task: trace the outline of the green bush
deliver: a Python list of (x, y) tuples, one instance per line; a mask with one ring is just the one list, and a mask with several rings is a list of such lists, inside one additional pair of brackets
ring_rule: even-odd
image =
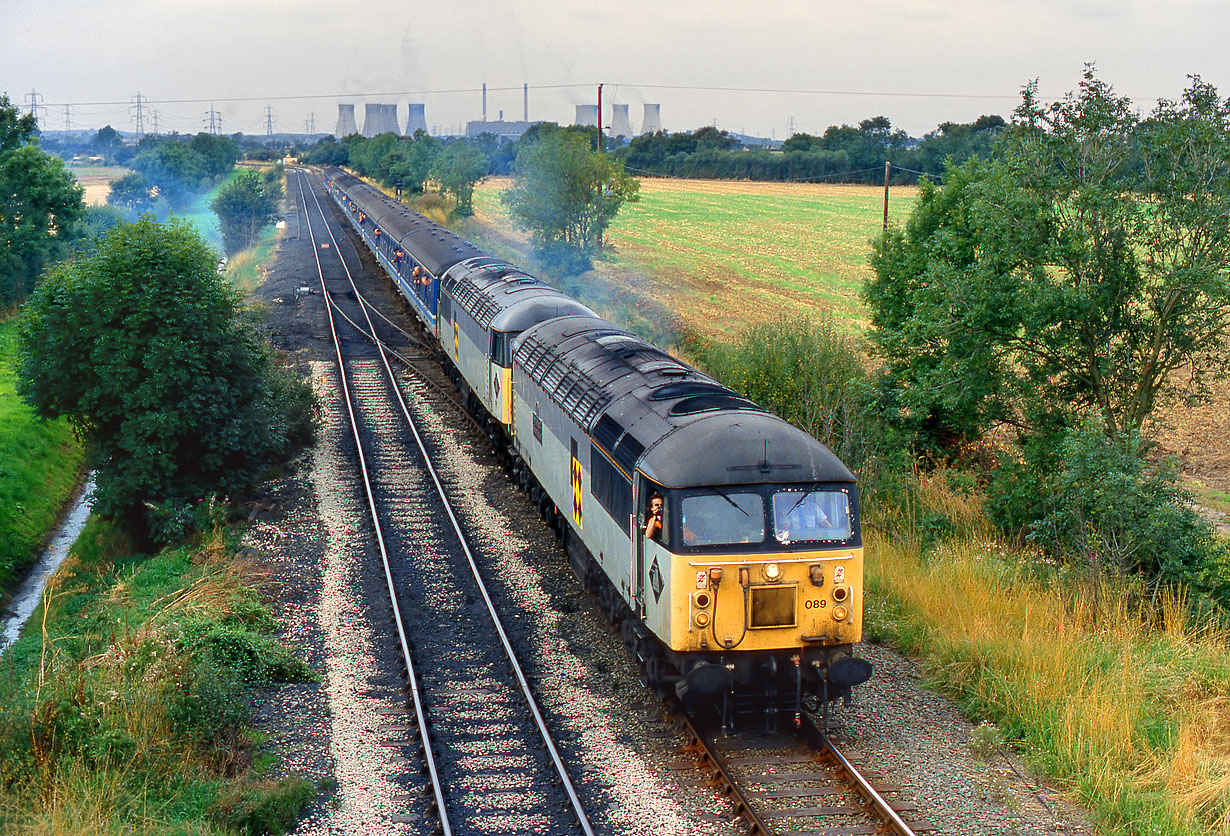
[(1227, 601), (1230, 588), (1222, 574), (1228, 564), (1225, 545), (1215, 539), (1211, 525), (1194, 510), (1192, 495), (1178, 485), (1175, 465), (1168, 459), (1151, 461), (1138, 452), (1143, 446), (1136, 432), (1126, 432), (1113, 441), (1096, 425), (1084, 424), (1066, 433), (1061, 444), (1058, 468), (1022, 480), (1043, 497), (1044, 514), (1027, 527), (1028, 537), (1049, 551), (1079, 563), (1098, 574), (1136, 574), (1151, 584), (1180, 584)]
[(858, 468), (872, 456), (876, 447), (875, 434), (870, 425), (870, 380), (864, 367), (860, 344), (839, 331), (830, 316), (814, 320), (784, 317), (746, 329), (732, 345), (713, 345), (703, 350), (703, 364), (714, 377), (821, 440), (852, 468)]
[(309, 667), (284, 645), (271, 637), (235, 623), (208, 618), (191, 620), (184, 625), (179, 644), (187, 652), (202, 657), (212, 668), (221, 671), (243, 683), (264, 684), (271, 682), (308, 681), (315, 676)]
[(232, 786), (211, 805), (210, 816), (217, 824), (249, 834), (283, 834), (295, 823), (300, 813), (315, 796), (316, 790), (310, 782), (300, 777), (288, 778)]

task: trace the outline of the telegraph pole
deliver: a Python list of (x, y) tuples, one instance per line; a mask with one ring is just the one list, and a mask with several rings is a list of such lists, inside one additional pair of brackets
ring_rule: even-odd
[[(599, 84), (597, 88), (597, 121), (598, 133), (597, 146), (598, 154), (601, 156), (603, 152), (603, 127), (602, 94), (603, 84)], [(596, 245), (599, 252), (603, 249), (603, 240), (602, 229), (600, 225), (597, 231)], [(605, 183), (601, 183), (599, 187), (601, 191), (605, 191)]]
[(598, 130), (597, 149), (600, 155), (603, 151), (603, 129), (602, 124), (603, 120), (602, 113), (602, 94), (603, 84), (598, 84), (597, 91), (597, 124)]
[(889, 182), (891, 169), (891, 161), (885, 161), (884, 186), (884, 199), (883, 222), (883, 228), (886, 232), (888, 226)]

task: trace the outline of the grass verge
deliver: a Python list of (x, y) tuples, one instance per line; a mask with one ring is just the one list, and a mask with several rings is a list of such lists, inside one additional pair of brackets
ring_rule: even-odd
[(249, 726), (246, 690), (269, 683), (309, 679), (315, 676), (291, 650), (272, 637), (276, 625), (254, 589), (263, 579), (256, 566), (237, 557), (229, 538), (216, 528), (204, 541), (148, 556), (132, 554), (124, 539), (103, 522), (93, 518), (44, 594), (44, 604), (31, 622), (36, 625), (7, 652), (0, 667), (0, 831), (17, 836), (55, 833), (158, 834), (280, 833), (290, 826), (316, 791), (303, 778), (274, 778), (254, 758), (257, 741)]
[(1230, 657), (1225, 629), (1191, 621), (1189, 604), (1179, 595), (1162, 595), (1155, 603), (1144, 590), (1128, 584), (1119, 587), (1068, 577), (997, 541), (981, 518), (975, 500), (946, 489), (942, 476), (920, 480), (916, 518), (956, 520), (960, 534), (937, 544), (923, 525), (912, 522), (891, 539), (871, 531), (867, 537), (868, 634), (919, 656), (933, 684), (960, 700), (975, 719), (989, 719), (1041, 769), (1070, 790), (1092, 813), (1106, 833), (1176, 836), (1198, 833), (1230, 834)]
[(9, 588), (18, 575), (33, 562), (80, 478), (84, 455), (82, 447), (66, 420), (43, 421), (15, 394), (17, 358), (16, 318), (0, 320), (0, 592)]
[(228, 259), (225, 275), (231, 284), (246, 295), (250, 295), (261, 283), (265, 266), (271, 262), (274, 251), (282, 233), (276, 226), (269, 226), (262, 231), (255, 245), (236, 254)]

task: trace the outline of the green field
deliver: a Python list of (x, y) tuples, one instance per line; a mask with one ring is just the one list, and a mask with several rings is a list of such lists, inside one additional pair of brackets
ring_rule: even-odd
[[(707, 336), (731, 335), (750, 324), (771, 318), (783, 309), (826, 312), (858, 329), (867, 319), (858, 291), (869, 274), (870, 243), (882, 227), (883, 189), (863, 186), (643, 179), (640, 202), (625, 205), (606, 236), (607, 254), (595, 267), (593, 279), (667, 306), (690, 332)], [(499, 238), (507, 247), (524, 247), (524, 235), (516, 231), (498, 195), (509, 183), (495, 178), (482, 184), (475, 194), (476, 218), (485, 229), (484, 246)], [(918, 194), (915, 187), (893, 187), (889, 220), (906, 218)]]
[(16, 576), (37, 554), (79, 478), (83, 459), (81, 446), (66, 421), (44, 422), (35, 417), (32, 410), (15, 394), (16, 319), (0, 320), (0, 590), (7, 589)]

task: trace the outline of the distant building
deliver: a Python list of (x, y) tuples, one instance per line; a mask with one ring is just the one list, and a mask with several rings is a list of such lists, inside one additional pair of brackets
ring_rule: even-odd
[(533, 125), (540, 122), (522, 121), (486, 121), (478, 120), (466, 122), (466, 137), (473, 139), (485, 133), (492, 134), (502, 139), (517, 140)]
[(754, 150), (776, 150), (781, 148), (783, 141), (769, 138), (760, 137), (732, 132), (728, 132), (730, 136), (738, 139), (745, 149)]

